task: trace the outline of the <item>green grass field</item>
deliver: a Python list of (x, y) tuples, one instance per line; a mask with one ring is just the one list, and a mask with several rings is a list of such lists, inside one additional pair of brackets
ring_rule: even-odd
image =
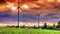
[(36, 29), (32, 29), (20, 28), (21, 29), (17, 28), (13, 28), (5, 27), (0, 27), (0, 34), (60, 34), (60, 31), (52, 30), (46, 30)]

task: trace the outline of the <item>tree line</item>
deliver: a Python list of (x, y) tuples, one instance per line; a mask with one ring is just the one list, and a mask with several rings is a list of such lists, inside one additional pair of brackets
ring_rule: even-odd
[[(47, 23), (43, 23), (45, 24), (42, 26), (38, 26), (40, 27), (33, 25), (35, 26), (26, 26), (24, 25), (19, 27), (22, 28), (30, 28), (39, 29), (37, 28), (46, 29), (53, 29), (60, 28), (60, 21), (56, 24), (58, 25), (53, 24), (53, 26), (48, 26)], [(6, 26), (9, 27), (18, 27), (16, 26)]]

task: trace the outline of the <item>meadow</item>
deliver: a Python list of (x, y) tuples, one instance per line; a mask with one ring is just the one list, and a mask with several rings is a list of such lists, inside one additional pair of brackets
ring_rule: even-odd
[(55, 30), (51, 30), (41, 29), (36, 29), (30, 28), (32, 29), (22, 28), (16, 28), (4, 27), (0, 27), (0, 34), (60, 34), (60, 31)]

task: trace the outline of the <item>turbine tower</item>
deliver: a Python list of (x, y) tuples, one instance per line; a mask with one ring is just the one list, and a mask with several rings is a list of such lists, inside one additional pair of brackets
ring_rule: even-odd
[(19, 18), (21, 17), (19, 17), (20, 13), (19, 15), (20, 11), (19, 13), (20, 5), (20, 1), (18, 0), (18, 26), (16, 27), (20, 28), (19, 22), (20, 22)]
[(40, 14), (36, 14), (38, 15), (38, 30), (40, 26), (39, 23), (39, 18)]

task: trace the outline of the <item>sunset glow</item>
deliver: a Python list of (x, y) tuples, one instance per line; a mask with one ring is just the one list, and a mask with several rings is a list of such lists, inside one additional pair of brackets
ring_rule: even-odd
[(54, 0), (48, 0), (48, 2), (54, 2)]
[(57, 0), (57, 2), (60, 2), (60, 0)]
[(26, 4), (24, 4), (23, 7), (24, 9), (28, 9), (30, 7)]
[[(60, 0), (30, 0), (28, 1), (28, 0), (24, 0), (24, 1), (20, 0), (20, 22), (24, 22), (25, 23), (25, 20), (28, 23), (30, 22), (30, 23), (34, 23), (37, 22), (37, 19), (38, 18), (37, 15), (39, 13), (40, 14), (40, 17), (39, 18), (41, 19), (39, 20), (40, 22), (47, 22), (47, 23), (50, 22), (52, 24), (52, 23), (58, 23), (58, 21), (60, 21)], [(9, 24), (9, 23), (12, 23), (12, 22), (15, 23), (17, 21), (18, 3), (17, 0), (4, 0), (4, 1), (2, 1), (0, 0), (0, 21), (1, 23), (8, 23)], [(21, 23), (21, 25), (25, 25)], [(32, 25), (36, 25), (36, 24), (32, 24)], [(26, 24), (26, 27), (28, 24)], [(40, 14), (40, 12), (42, 13)], [(47, 21), (48, 21), (48, 22)], [(31, 24), (30, 25), (31, 25)]]
[(16, 10), (18, 8), (13, 5), (15, 4), (9, 4), (7, 5), (6, 6), (6, 7), (12, 10)]

